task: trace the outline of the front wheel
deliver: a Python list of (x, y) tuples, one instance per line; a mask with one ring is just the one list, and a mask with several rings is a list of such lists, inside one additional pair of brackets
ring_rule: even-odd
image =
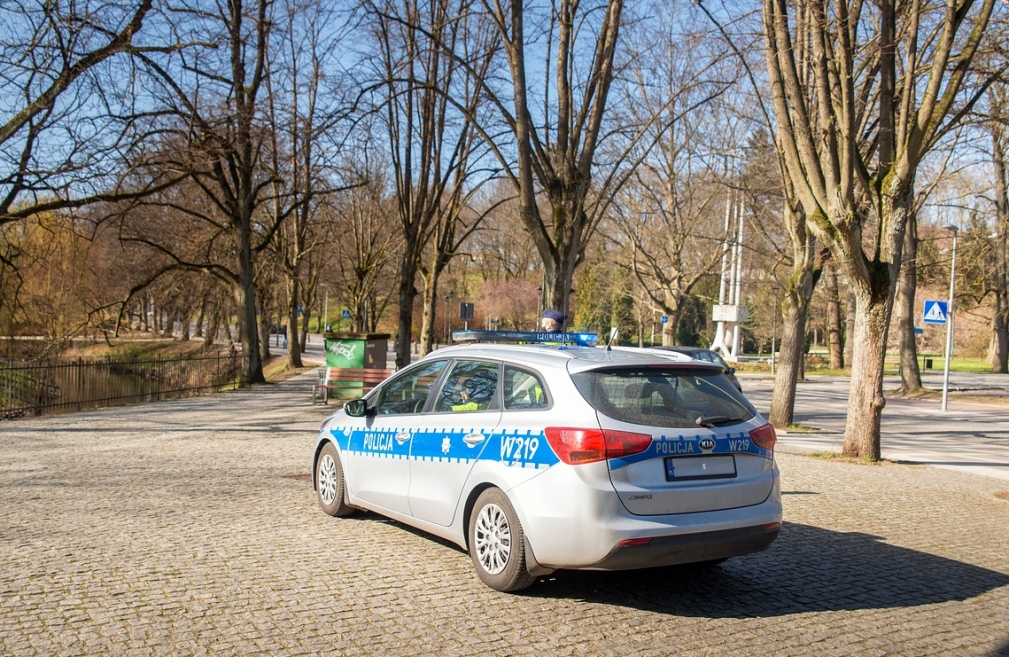
[(331, 516), (346, 516), (354, 513), (354, 509), (345, 503), (345, 484), (341, 461), (335, 446), (331, 443), (327, 443), (320, 452), (316, 465), (316, 488), (319, 504), (325, 513)]
[(499, 488), (488, 488), (478, 498), (469, 521), (468, 534), (469, 551), (477, 573), (481, 580), (492, 589), (504, 592), (513, 592), (527, 588), (535, 581), (535, 577), (529, 574), (525, 561), (523, 532), (517, 516), (508, 498)]

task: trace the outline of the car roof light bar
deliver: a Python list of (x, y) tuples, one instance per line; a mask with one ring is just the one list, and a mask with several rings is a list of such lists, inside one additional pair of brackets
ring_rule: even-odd
[(527, 344), (548, 343), (570, 344), (582, 346), (591, 346), (597, 342), (598, 336), (594, 333), (537, 332), (511, 331), (471, 330), (455, 331), (451, 335), (453, 342), (523, 343)]

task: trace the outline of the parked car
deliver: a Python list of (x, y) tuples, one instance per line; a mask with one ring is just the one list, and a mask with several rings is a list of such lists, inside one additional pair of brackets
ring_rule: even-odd
[(679, 346), (672, 346), (668, 347), (652, 347), (655, 349), (665, 350), (683, 354), (695, 359), (713, 363), (720, 365), (723, 369), (727, 377), (737, 390), (741, 392), (741, 385), (738, 379), (735, 375), (735, 368), (729, 365), (717, 352), (701, 347)]
[(782, 515), (779, 475), (774, 459), (775, 431), (728, 381), (721, 367), (675, 354), (561, 345), (474, 344), (440, 349), (387, 379), (364, 398), (351, 401), (323, 422), (313, 454), (313, 481), (321, 508), (330, 516), (344, 516), (364, 508), (449, 540), (468, 550), (481, 581), (499, 591), (519, 591), (555, 569), (621, 570), (689, 563), (715, 564), (728, 558), (766, 549), (779, 534)]

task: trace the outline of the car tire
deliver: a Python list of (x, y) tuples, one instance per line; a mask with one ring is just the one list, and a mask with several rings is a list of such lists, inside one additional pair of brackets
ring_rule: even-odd
[(474, 506), (468, 525), (468, 542), (470, 555), (478, 575), (487, 586), (498, 591), (513, 592), (527, 588), (536, 580), (528, 571), (525, 558), (523, 530), (513, 507), (505, 494), (499, 488), (489, 488), (481, 493)]
[(323, 511), (331, 516), (346, 516), (352, 514), (355, 510), (347, 504), (345, 498), (346, 492), (344, 476), (340, 459), (338, 452), (332, 443), (326, 443), (320, 451), (316, 464), (315, 480), (318, 502)]

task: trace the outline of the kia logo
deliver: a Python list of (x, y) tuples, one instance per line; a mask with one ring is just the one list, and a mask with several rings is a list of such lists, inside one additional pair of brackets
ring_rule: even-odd
[(700, 440), (699, 446), (704, 450), (709, 450), (714, 448), (717, 442), (712, 438), (704, 438)]

